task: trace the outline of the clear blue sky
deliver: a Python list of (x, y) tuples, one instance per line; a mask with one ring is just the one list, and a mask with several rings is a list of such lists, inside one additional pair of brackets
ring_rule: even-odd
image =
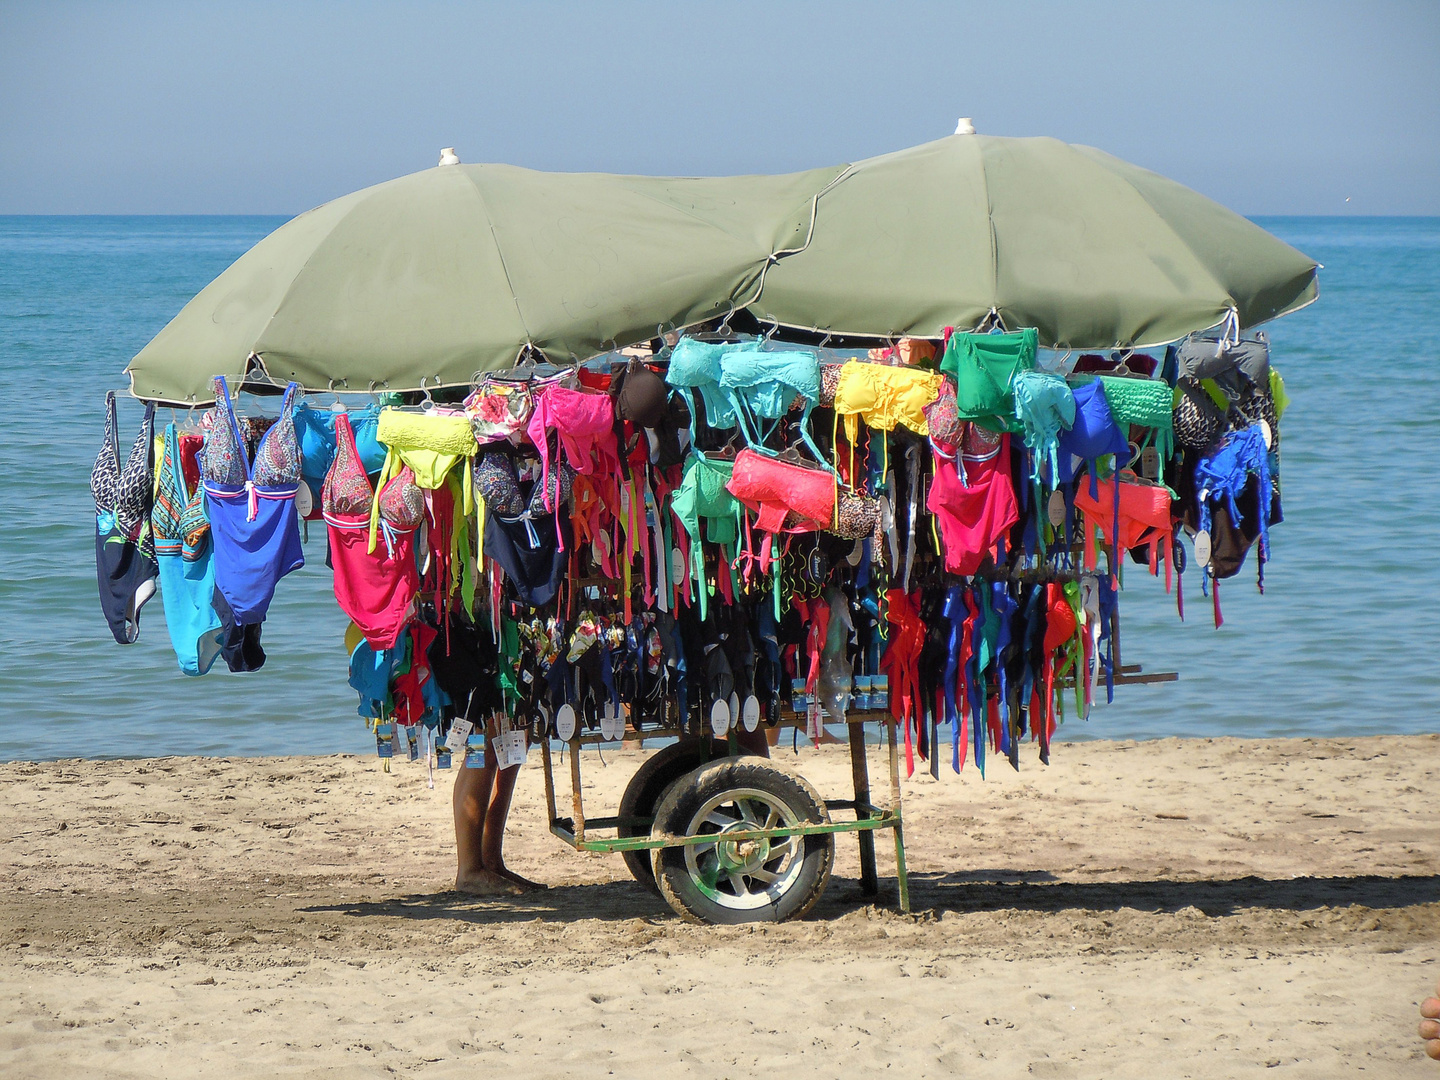
[(692, 174), (779, 172), (852, 160), (950, 134), (959, 115), (972, 115), (981, 133), (1052, 136), (1096, 146), (1179, 180), (1244, 213), (1440, 214), (1440, 2), (1340, 2), (847, 3), (834, 0), (739, 2), (307, 3), (30, 3), (0, 0), (0, 213), (294, 213), (365, 185), (435, 164), (440, 146), (455, 145), (464, 161), (501, 161), (549, 170)]

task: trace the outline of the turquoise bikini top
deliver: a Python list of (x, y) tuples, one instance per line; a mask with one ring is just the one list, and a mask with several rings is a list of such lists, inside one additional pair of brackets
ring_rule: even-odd
[(1070, 429), (1075, 420), (1076, 403), (1072, 392), (1064, 378), (1058, 375), (1034, 370), (1023, 370), (1016, 373), (1012, 383), (1015, 406), (1015, 417), (1022, 427), (1025, 444), (1032, 450), (1032, 480), (1041, 482), (1044, 463), (1049, 462), (1051, 478), (1059, 478), (1058, 448), (1060, 432)]
[(760, 421), (781, 421), (797, 398), (803, 399), (805, 412), (801, 425), (802, 438), (820, 463), (827, 461), (809, 435), (809, 414), (818, 400), (820, 391), (820, 365), (815, 352), (802, 349), (766, 349), (759, 339), (738, 342), (708, 343), (685, 337), (673, 348), (666, 378), (669, 384), (678, 388), (692, 411), (692, 437), (694, 433), (694, 402), (690, 390), (698, 388), (704, 401), (707, 421), (712, 428), (726, 429), (738, 426), (751, 448), (763, 453), (774, 454), (764, 446), (765, 437)]

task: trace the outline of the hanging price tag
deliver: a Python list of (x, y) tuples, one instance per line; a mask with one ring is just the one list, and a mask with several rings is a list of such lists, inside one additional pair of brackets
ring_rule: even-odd
[(724, 701), (717, 700), (713, 703), (710, 718), (712, 733), (718, 738), (724, 737), (729, 730), (730, 715), (728, 704)]
[(1057, 490), (1052, 492), (1047, 503), (1047, 517), (1051, 525), (1057, 529), (1064, 525), (1066, 507), (1063, 493)]
[(1194, 537), (1195, 558), (1200, 567), (1208, 567), (1211, 561), (1212, 545), (1210, 533), (1206, 530), (1200, 530)]
[(313, 512), (313, 494), (308, 484), (302, 481), (297, 488), (294, 502), (297, 516), (302, 519), (306, 518)]
[(761, 715), (760, 704), (757, 697), (752, 694), (747, 697), (743, 705), (741, 715), (744, 728), (747, 732), (754, 732), (758, 727)]
[(856, 540), (852, 549), (847, 555), (845, 560), (848, 565), (852, 567), (858, 566), (862, 559), (864, 554), (864, 539)]
[(614, 704), (607, 700), (603, 705), (600, 724), (601, 733), (603, 738), (608, 741), (618, 741), (623, 734), (623, 720)]
[(498, 738), (497, 757), (502, 768), (510, 768), (523, 764), (527, 757), (527, 745), (523, 730), (510, 730), (505, 732)]
[(563, 741), (568, 742), (575, 737), (577, 722), (574, 708), (567, 703), (561, 706), (556, 714), (555, 723), (557, 737)]
[(473, 734), (466, 741), (464, 761), (464, 767), (474, 769), (485, 768), (485, 743), (483, 735)]
[(463, 748), (467, 738), (474, 729), (473, 723), (463, 718), (453, 720), (444, 745), (452, 752), (457, 752)]

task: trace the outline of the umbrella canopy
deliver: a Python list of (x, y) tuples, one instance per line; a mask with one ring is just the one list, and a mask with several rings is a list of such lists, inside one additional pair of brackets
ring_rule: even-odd
[(127, 369), (137, 397), (182, 403), (207, 402), (212, 375), (262, 374), (313, 389), (412, 389), (469, 383), (474, 372), (511, 366), (527, 346), (562, 362), (651, 338), (659, 326), (683, 327), (741, 308), (784, 326), (858, 336), (939, 335), (945, 326), (975, 327), (993, 311), (1007, 327), (1035, 326), (1044, 345), (1083, 348), (1156, 344), (1216, 324), (1233, 312), (1241, 327), (1257, 324), (1314, 300), (1316, 263), (1251, 223), (1183, 186), (1098, 151), (1053, 140), (959, 135), (855, 164), (774, 177), (672, 178), (543, 173), (501, 165), (444, 165), (356, 192), (295, 218), (261, 241), (203, 290), (136, 356)]
[(732, 311), (753, 299), (774, 252), (804, 246), (818, 193), (844, 166), (783, 176), (679, 179), (537, 172), (504, 165), (453, 165), (432, 168), (347, 195), (293, 219), (259, 242), (196, 296), (132, 361), (127, 369), (135, 396), (182, 403), (210, 401), (212, 376), (253, 374), (252, 354), (272, 381), (296, 381), (308, 389), (410, 389), (469, 383), (474, 372), (511, 367), (526, 345), (562, 361), (653, 337), (659, 324), (686, 325)]
[(855, 164), (820, 196), (812, 241), (807, 248), (769, 269), (762, 296), (750, 309), (761, 319), (839, 334), (938, 336), (945, 326), (974, 327), (993, 310), (1008, 328), (1036, 327), (1042, 345), (1080, 349), (1159, 344), (1216, 324), (1233, 311), (1244, 328), (1304, 306), (1316, 298), (1316, 262), (1225, 207), (1173, 181), (1094, 149), (1049, 139), (957, 135)]

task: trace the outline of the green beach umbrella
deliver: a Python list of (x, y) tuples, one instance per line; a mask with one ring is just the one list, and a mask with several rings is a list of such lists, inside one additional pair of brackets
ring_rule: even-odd
[(196, 296), (132, 361), (127, 369), (135, 396), (178, 403), (209, 402), (213, 375), (260, 374), (281, 385), (292, 379), (308, 389), (393, 390), (468, 384), (476, 371), (511, 367), (527, 344), (562, 362), (653, 337), (658, 325), (683, 326), (732, 311), (753, 299), (773, 253), (804, 245), (818, 191), (844, 167), (781, 176), (683, 179), (536, 172), (507, 165), (441, 165), (350, 194), (293, 219), (259, 242)]
[(300, 382), (306, 389), (393, 390), (468, 384), (474, 372), (509, 367), (528, 346), (562, 362), (651, 338), (659, 327), (682, 327), (742, 308), (784, 326), (860, 336), (939, 335), (945, 326), (974, 327), (993, 311), (1007, 327), (1035, 326), (1043, 345), (1078, 348), (1157, 344), (1233, 317), (1244, 328), (1302, 306), (1316, 297), (1315, 263), (1243, 218), (1174, 182), (1095, 150), (1051, 140), (959, 135), (855, 164), (773, 177), (675, 178), (543, 173), (502, 165), (444, 165), (347, 195), (291, 220), (251, 249), (194, 298), (128, 365), (135, 396), (179, 403), (207, 403), (213, 374)]
[(763, 294), (751, 309), (758, 317), (792, 327), (868, 336), (938, 336), (946, 326), (975, 327), (993, 310), (1007, 328), (1036, 327), (1042, 345), (1078, 348), (1155, 345), (1216, 324), (1233, 312), (1241, 327), (1253, 326), (1315, 300), (1317, 263), (1252, 223), (1182, 185), (1089, 147), (1043, 138), (1007, 138), (959, 133), (931, 143), (855, 163), (820, 195), (812, 239), (804, 251), (781, 260), (766, 274)]

